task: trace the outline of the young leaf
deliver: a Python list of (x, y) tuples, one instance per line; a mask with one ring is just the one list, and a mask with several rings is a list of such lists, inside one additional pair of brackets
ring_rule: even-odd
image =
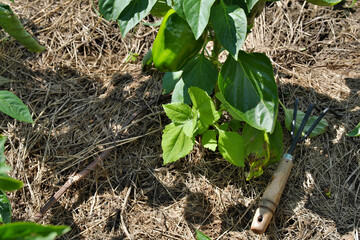
[(177, 123), (181, 123), (183, 124), (192, 119), (196, 117), (196, 112), (190, 108), (187, 104), (181, 103), (169, 103), (171, 104), (163, 105), (166, 115), (174, 122)]
[(12, 223), (5, 224), (0, 226), (0, 239), (13, 240), (17, 240), (21, 239), (26, 240), (52, 240), (61, 235), (66, 233), (71, 229), (67, 226), (40, 225), (35, 223), (29, 222), (16, 222)]
[(352, 137), (356, 137), (360, 136), (360, 122), (351, 132), (346, 135)]
[(150, 49), (147, 53), (142, 60), (142, 70), (145, 70), (149, 68), (149, 66), (150, 68), (153, 62), (152, 50)]
[(306, 1), (315, 5), (322, 6), (332, 6), (337, 4), (341, 2), (343, 0), (306, 0)]
[[(4, 192), (0, 190), (0, 222), (3, 223), (10, 223), (11, 221), (11, 206), (10, 202), (8, 198)], [(0, 237), (1, 239), (1, 235)]]
[(40, 52), (46, 49), (45, 48), (45, 47), (39, 44), (25, 29), (16, 15), (14, 14), (9, 6), (5, 4), (0, 4), (0, 25), (9, 35), (13, 37), (19, 42), (25, 46), (29, 51), (36, 52)]
[(211, 61), (207, 59), (202, 53), (201, 55), (196, 58), (191, 59), (185, 66), (183, 70), (183, 75), (182, 77), (185, 85), (189, 87), (194, 86), (204, 90), (210, 95), (212, 93), (218, 77), (218, 72), (217, 68), (213, 65)]
[(190, 87), (189, 90), (189, 94), (193, 105), (193, 109), (194, 109), (198, 112), (199, 116), (199, 125), (198, 134), (201, 134), (207, 130), (210, 125), (214, 123), (220, 118), (221, 114), (217, 111), (214, 103), (208, 94), (203, 90), (199, 88), (195, 87)]
[(174, 90), (176, 83), (180, 80), (182, 75), (182, 71), (177, 71), (179, 72), (166, 72), (163, 77), (162, 79), (163, 93), (163, 94), (167, 94)]
[(29, 122), (29, 123), (33, 123), (33, 121), (31, 117), (31, 115), (27, 107), (17, 96), (12, 93), (8, 91), (0, 91), (0, 111), (20, 121)]
[(240, 50), (237, 62), (232, 57), (228, 57), (221, 70), (220, 73), (218, 82), (221, 95), (217, 95), (220, 101), (224, 104), (235, 119), (240, 120), (242, 119), (254, 127), (271, 133), (274, 129), (278, 110), (278, 99), (277, 88), (273, 74), (272, 66), (270, 61), (264, 54), (258, 53), (247, 53)]
[(117, 20), (117, 19), (125, 8), (130, 4), (131, 0), (99, 0), (99, 10), (100, 12), (106, 20), (110, 21), (112, 20), (113, 21)]
[(187, 0), (183, 1), (183, 9), (186, 19), (194, 34), (196, 39), (198, 39), (202, 34), (208, 23), (210, 15), (210, 11), (213, 4), (214, 4), (215, 0)]
[(220, 130), (227, 131), (229, 127), (229, 123), (222, 123), (219, 128)]
[(198, 230), (196, 230), (196, 234), (197, 240), (211, 240), (209, 237), (200, 231)]
[(173, 91), (172, 96), (171, 102), (174, 103), (178, 103), (176, 102), (190, 104), (191, 102), (190, 97), (188, 91), (188, 86), (186, 86), (182, 78), (176, 84)]
[(203, 134), (202, 139), (202, 145), (206, 148), (211, 149), (209, 150), (215, 151), (217, 146), (217, 132), (214, 130), (208, 130)]
[(4, 173), (0, 173), (0, 190), (9, 191), (14, 191), (20, 189), (23, 185), (23, 183), (22, 182), (17, 180), (10, 177), (6, 174)]
[(215, 32), (216, 37), (226, 50), (237, 60), (238, 58), (238, 53), (242, 46), (246, 38), (247, 32), (247, 18), (245, 13), (243, 9), (238, 6), (234, 5), (226, 5), (222, 0), (219, 4), (213, 7), (210, 20)]
[(244, 167), (244, 144), (243, 137), (240, 135), (234, 132), (219, 130), (219, 132), (218, 147), (219, 151), (224, 158), (225, 159), (234, 165), (240, 167)]
[[(174, 162), (190, 153), (193, 148), (195, 142), (194, 140), (194, 136), (189, 136), (187, 131), (193, 132), (196, 126), (191, 126), (191, 123), (186, 126), (181, 124), (177, 126), (174, 122), (165, 127), (162, 137), (162, 142), (161, 144), (163, 152), (163, 156), (164, 164), (168, 164), (169, 163)], [(185, 129), (189, 127), (191, 129)]]
[(122, 11), (117, 20), (119, 25), (122, 36), (124, 36), (146, 16), (151, 10), (157, 1), (158, 0), (132, 0), (128, 6)]
[[(314, 137), (324, 133), (325, 132), (328, 125), (327, 121), (324, 119), (322, 119), (312, 132), (309, 137)], [(293, 109), (286, 109), (285, 112), (285, 126), (290, 132), (291, 130), (291, 124), (293, 116)], [(298, 109), (297, 114), (295, 126), (295, 133), (293, 134), (296, 134), (299, 127), (305, 115), (305, 113), (299, 110)], [(302, 133), (303, 136), (307, 131), (317, 119), (317, 116), (312, 116), (314, 117), (310, 117), (306, 124)]]

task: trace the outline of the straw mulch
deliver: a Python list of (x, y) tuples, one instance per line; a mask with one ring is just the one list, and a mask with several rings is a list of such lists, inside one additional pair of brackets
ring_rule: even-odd
[[(335, 7), (317, 7), (301, 1), (284, 0), (267, 4), (266, 12), (257, 19), (254, 31), (250, 34), (244, 47), (248, 51), (265, 52), (272, 61), (279, 89), (280, 100), (291, 109), (295, 97), (299, 98), (299, 107), (304, 111), (312, 101), (318, 106), (316, 114), (326, 107), (331, 107), (339, 116), (330, 113), (325, 117), (329, 123), (328, 132), (299, 145), (296, 150), (297, 159), (275, 217), (264, 235), (258, 236), (250, 231), (251, 220), (258, 201), (275, 167), (268, 167), (262, 177), (246, 182), (244, 171), (224, 161), (219, 154), (210, 152), (198, 144), (189, 156), (173, 164), (163, 166), (161, 155), (161, 130), (169, 121), (164, 114), (161, 105), (169, 102), (169, 98), (162, 98), (161, 73), (154, 70), (142, 73), (140, 61), (149, 49), (156, 34), (156, 28), (140, 24), (123, 39), (116, 24), (99, 18), (91, 0), (22, 0), (10, 4), (25, 25), (48, 50), (40, 54), (30, 53), (3, 33), (0, 48), (1, 75), (13, 80), (0, 88), (12, 91), (28, 105), (35, 121), (33, 125), (19, 122), (1, 114), (1, 129), (8, 138), (6, 149), (7, 162), (14, 168), (10, 175), (25, 182), (22, 189), (10, 194), (14, 221), (31, 221), (45, 203), (73, 174), (82, 170), (104, 149), (116, 145), (116, 150), (107, 157), (99, 167), (69, 189), (38, 223), (67, 224), (73, 229), (60, 239), (195, 239), (195, 229), (199, 229), (214, 239), (358, 239), (360, 219), (360, 139), (345, 136), (360, 120), (360, 13), (359, 2), (349, 9), (350, 1)], [(122, 129), (125, 121), (144, 106), (148, 106), (126, 129)], [(290, 145), (289, 132), (283, 128), (285, 149)], [(279, 119), (284, 125), (284, 112), (280, 108)], [(120, 130), (125, 140), (115, 141)], [(155, 21), (152, 17), (144, 21)], [(155, 99), (156, 104), (148, 104)]]

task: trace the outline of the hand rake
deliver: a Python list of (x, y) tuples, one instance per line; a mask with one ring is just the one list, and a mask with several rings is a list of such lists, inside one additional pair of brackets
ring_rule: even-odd
[(308, 137), (324, 116), (329, 109), (330, 108), (326, 108), (307, 131), (303, 137), (301, 135), (310, 116), (312, 110), (315, 104), (313, 103), (309, 106), (305, 115), (295, 135), (296, 116), (297, 116), (298, 101), (296, 98), (294, 105), (293, 117), (291, 125), (291, 131), (292, 143), (288, 151), (284, 155), (280, 161), (271, 179), (271, 180), (263, 194), (262, 198), (256, 211), (252, 222), (251, 229), (254, 233), (260, 234), (264, 233), (270, 222), (275, 212), (279, 202), (292, 168), (293, 166), (293, 152), (297, 143), (304, 141)]

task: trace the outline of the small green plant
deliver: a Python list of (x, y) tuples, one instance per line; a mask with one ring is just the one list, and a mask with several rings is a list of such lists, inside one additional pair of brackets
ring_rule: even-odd
[[(20, 240), (24, 239), (29, 240), (51, 240), (69, 231), (71, 229), (66, 226), (41, 225), (30, 222), (19, 222), (11, 223), (11, 219), (12, 215), (10, 202), (5, 192), (14, 191), (19, 189), (23, 186), (22, 182), (12, 178), (6, 174), (11, 170), (11, 167), (7, 165), (4, 153), (5, 151), (5, 145), (7, 137), (0, 134), (0, 223), (4, 223), (0, 227), (0, 240)], [(10, 92), (6, 91), (0, 91), (0, 111), (18, 120), (33, 123), (30, 112), (25, 104), (20, 99)]]
[[(46, 49), (45, 48), (45, 47), (40, 45), (25, 29), (15, 14), (11, 9), (9, 5), (4, 4), (0, 3), (0, 25), (9, 35), (13, 37), (22, 44), (30, 51), (35, 52), (40, 52)], [(11, 1), (14, 2), (13, 0)]]
[[(213, 151), (217, 149), (226, 160), (239, 167), (250, 166), (248, 179), (261, 175), (265, 166), (280, 159), (283, 148), (281, 127), (277, 120), (280, 102), (271, 62), (267, 56), (261, 53), (250, 53), (240, 50), (252, 28), (256, 17), (260, 15), (267, 2), (263, 0), (151, 0), (146, 1), (136, 0), (131, 1), (99, 0), (99, 10), (105, 19), (118, 22), (123, 37), (147, 15), (152, 13), (156, 16), (164, 16), (152, 48), (143, 60), (143, 68), (154, 66), (159, 70), (166, 72), (162, 80), (164, 93), (172, 93), (171, 104), (164, 105), (165, 112), (172, 121), (164, 130), (162, 143), (164, 164), (171, 163), (189, 154), (193, 148), (196, 136), (200, 135), (203, 146)], [(308, 0), (308, 2), (322, 6), (332, 6), (342, 0)], [(323, 119), (311, 135), (313, 136), (323, 133), (327, 124)], [(284, 107), (286, 118), (286, 127), (290, 126), (289, 121), (292, 110)], [(227, 60), (223, 63), (218, 62), (219, 56), (223, 51), (227, 51)], [(222, 122), (221, 117), (226, 111), (233, 119), (229, 122)], [(304, 115), (299, 112), (296, 127)], [(213, 49), (207, 50), (210, 42)]]
[(200, 231), (198, 230), (196, 230), (196, 234), (197, 240), (211, 240), (209, 237)]

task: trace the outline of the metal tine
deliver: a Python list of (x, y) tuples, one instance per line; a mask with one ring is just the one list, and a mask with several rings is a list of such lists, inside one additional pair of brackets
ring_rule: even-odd
[(298, 103), (298, 99), (296, 98), (294, 103), (293, 116), (292, 122), (291, 125), (291, 135), (293, 141), (295, 138), (295, 129), (296, 121), (297, 113)]
[(308, 130), (305, 134), (298, 142), (304, 141), (311, 133), (319, 123), (327, 112), (331, 109), (327, 108), (322, 111), (322, 112), (316, 120)]
[(296, 136), (294, 140), (297, 144), (299, 142), (299, 138), (309, 118), (312, 110), (315, 104), (313, 103), (311, 103), (307, 110), (307, 111), (304, 117), (296, 134)]

